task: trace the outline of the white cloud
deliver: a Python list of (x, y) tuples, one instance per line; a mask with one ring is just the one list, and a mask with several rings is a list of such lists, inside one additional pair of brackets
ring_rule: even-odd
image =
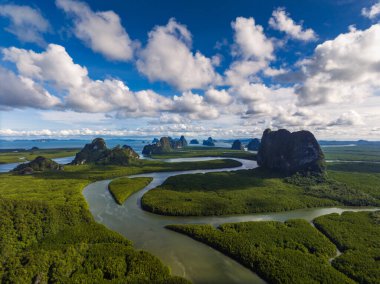
[[(181, 96), (168, 97), (162, 96), (151, 90), (132, 91), (121, 81), (117, 79), (111, 78), (103, 80), (92, 80), (89, 76), (86, 68), (74, 63), (74, 61), (62, 46), (50, 44), (45, 51), (38, 53), (28, 50), (15, 48), (15, 47), (3, 49), (4, 59), (15, 63), (20, 76), (35, 86), (49, 84), (59, 93), (62, 94), (64, 102), (66, 108), (78, 112), (94, 113), (109, 112), (115, 112), (117, 118), (136, 117), (157, 117), (161, 112), (181, 113), (188, 118), (193, 119), (213, 119), (219, 116), (218, 110), (207, 102), (203, 96), (189, 92), (184, 92)], [(221, 100), (219, 104), (224, 104), (228, 94), (221, 92)], [(17, 104), (14, 100), (13, 104), (17, 107)]]
[(188, 114), (188, 117), (192, 119), (213, 119), (218, 118), (219, 114), (218, 110), (214, 107), (206, 103), (203, 97), (197, 94), (192, 93), (191, 91), (187, 91), (180, 96), (174, 96), (173, 100), (174, 104), (174, 109), (176, 112)]
[(362, 118), (356, 111), (352, 110), (348, 111), (350, 112), (345, 112), (340, 115), (337, 119), (329, 123), (328, 126), (354, 126), (363, 125), (364, 123)]
[(46, 51), (39, 53), (29, 50), (21, 49), (13, 47), (3, 49), (4, 60), (10, 61), (16, 64), (18, 71), (24, 76), (34, 79), (52, 82), (52, 83), (62, 89), (77, 88), (83, 85), (85, 80), (87, 80), (88, 72), (86, 68), (74, 63), (72, 59), (63, 46), (53, 44), (49, 44)]
[(293, 19), (291, 19), (289, 15), (284, 8), (279, 8), (273, 11), (272, 16), (269, 21), (269, 25), (274, 29), (284, 32), (292, 38), (297, 40), (306, 41), (312, 41), (317, 39), (316, 33), (311, 29), (304, 29), (301, 24), (296, 24)]
[(94, 51), (100, 53), (110, 60), (125, 61), (131, 60), (133, 56), (133, 51), (135, 44), (131, 39), (123, 27), (119, 16), (114, 11), (95, 12), (91, 10), (89, 6), (84, 2), (69, 0), (56, 0), (56, 5), (74, 18), (74, 31), (75, 35)]
[(225, 90), (224, 89), (220, 90), (215, 89), (211, 88), (213, 89), (208, 89), (205, 93), (205, 99), (209, 102), (213, 104), (220, 105), (228, 105), (232, 102), (232, 98), (229, 93)]
[(241, 56), (246, 59), (264, 60), (273, 59), (273, 53), (274, 49), (272, 41), (265, 36), (262, 26), (255, 24), (255, 20), (251, 17), (252, 18), (237, 17), (235, 21), (230, 24), (234, 30), (234, 38), (235, 44), (233, 54)]
[(353, 102), (362, 100), (367, 97), (376, 94), (380, 88), (380, 54), (379, 50), (380, 42), (380, 24), (376, 24), (365, 30), (355, 30), (351, 29), (348, 33), (340, 35), (334, 39), (325, 42), (317, 46), (312, 57), (308, 60), (303, 61), (300, 65), (306, 79), (296, 88), (299, 95), (299, 103), (302, 105), (312, 105), (332, 103), (339, 103), (347, 101)]
[(53, 96), (41, 86), (30, 79), (22, 76), (18, 76), (11, 71), (7, 70), (0, 66), (0, 105), (11, 108), (17, 107), (18, 108), (30, 107), (43, 109), (47, 109), (59, 106), (61, 103), (58, 98)]
[(192, 40), (191, 34), (185, 26), (178, 23), (172, 17), (166, 26), (157, 26), (149, 33), (149, 37), (147, 45), (140, 53), (137, 62), (137, 67), (139, 71), (145, 75), (152, 81), (163, 81), (168, 83), (181, 90), (188, 90), (196, 88), (204, 88), (218, 80), (218, 76), (215, 72), (212, 64), (216, 61), (206, 57), (198, 51), (193, 54), (190, 49)]
[(373, 19), (380, 15), (380, 1), (379, 1), (373, 5), (369, 8), (363, 8), (361, 12), (361, 14), (365, 17), (370, 18), (368, 19)]
[(48, 21), (41, 15), (40, 11), (27, 6), (7, 4), (8, 5), (0, 5), (0, 16), (6, 17), (10, 19), (10, 24), (5, 30), (13, 34), (20, 40), (24, 42), (32, 42), (41, 45), (45, 44), (42, 34), (49, 31), (50, 25)]

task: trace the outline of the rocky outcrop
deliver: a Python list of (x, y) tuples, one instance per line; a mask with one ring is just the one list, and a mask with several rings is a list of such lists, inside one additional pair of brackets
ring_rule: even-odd
[(203, 140), (203, 145), (206, 146), (215, 146), (215, 140), (211, 138), (213, 137), (210, 137), (206, 140)]
[(253, 139), (248, 143), (247, 148), (249, 151), (258, 151), (259, 149), (260, 143), (260, 139), (256, 138)]
[(158, 143), (160, 141), (156, 138), (155, 137), (152, 141), (152, 144)]
[(83, 149), (76, 154), (75, 158), (71, 164), (75, 165), (86, 164), (91, 164), (114, 165), (128, 165), (131, 160), (135, 160), (139, 158), (139, 156), (129, 145), (124, 145), (123, 147), (117, 146), (111, 149), (107, 148), (106, 144), (103, 138), (96, 138), (90, 143), (85, 145)]
[(174, 139), (170, 137), (161, 137), (161, 138), (158, 142), (144, 146), (142, 153), (145, 156), (150, 156), (156, 154), (161, 154), (166, 153), (172, 151), (176, 149), (182, 148), (187, 146), (187, 142), (184, 136), (182, 136), (178, 139)]
[(199, 143), (200, 142), (196, 139), (192, 139), (190, 142), (191, 145), (198, 145)]
[(324, 172), (325, 166), (324, 155), (317, 141), (312, 133), (308, 131), (300, 131), (292, 133), (284, 129), (273, 131), (266, 129), (263, 134), (257, 157), (257, 162), (259, 166), (278, 171), (285, 174), (290, 175), (298, 172), (304, 174), (308, 173), (315, 174), (320, 174)]
[(21, 164), (12, 170), (21, 174), (31, 174), (34, 172), (39, 172), (57, 170), (63, 170), (63, 166), (48, 158), (46, 158), (42, 156), (37, 156), (33, 161), (26, 163)]
[(244, 150), (244, 146), (242, 144), (240, 140), (235, 140), (232, 145), (231, 149), (234, 150)]

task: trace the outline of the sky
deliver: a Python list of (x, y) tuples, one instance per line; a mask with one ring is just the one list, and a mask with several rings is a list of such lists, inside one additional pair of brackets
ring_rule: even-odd
[(195, 1), (177, 0), (79, 1), (67, 0), (35, 1), (14, 1), (0, 0), (0, 138), (13, 137), (30, 138), (37, 137), (68, 138), (94, 136), (149, 137), (160, 135), (227, 138), (259, 137), (266, 128), (277, 129), (284, 128), (294, 131), (304, 129), (312, 131), (318, 139), (357, 139), (380, 140), (380, 0), (261, 1), (257, 0)]

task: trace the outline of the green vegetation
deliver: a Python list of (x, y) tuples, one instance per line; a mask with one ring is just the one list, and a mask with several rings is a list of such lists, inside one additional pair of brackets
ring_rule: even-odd
[(142, 205), (145, 210), (158, 214), (167, 215), (191, 216), (223, 215), (283, 211), (304, 208), (344, 205), (349, 206), (380, 206), (380, 164), (368, 163), (329, 163), (327, 175), (307, 176), (295, 175), (287, 177), (258, 168), (251, 170), (191, 175), (181, 175), (170, 177), (160, 186), (146, 193), (142, 199)]
[(171, 225), (167, 228), (187, 235), (212, 247), (233, 258), (253, 271), (270, 283), (354, 283), (350, 279), (330, 265), (328, 259), (336, 255), (336, 248), (326, 237), (304, 220), (290, 220), (284, 223), (278, 222), (251, 222), (224, 224), (217, 228), (207, 225)]
[(359, 146), (335, 147), (323, 147), (323, 151), (325, 155), (326, 160), (334, 160), (357, 161), (372, 161), (380, 162), (380, 145), (361, 145)]
[(110, 183), (108, 188), (115, 200), (119, 205), (122, 205), (129, 196), (145, 187), (151, 182), (153, 178), (147, 177), (143, 177), (131, 178), (126, 177), (122, 178), (116, 179)]
[(237, 150), (233, 150), (219, 147), (205, 147), (190, 146), (179, 149), (176, 149), (166, 153), (153, 155), (152, 158), (163, 159), (179, 158), (202, 157), (217, 157), (238, 158), (252, 160), (256, 160), (256, 154), (244, 151)]
[(314, 223), (316, 227), (333, 241), (343, 253), (331, 263), (334, 267), (360, 283), (380, 283), (380, 211), (375, 212), (345, 212), (341, 215), (335, 214), (326, 215), (315, 219)]
[(291, 177), (286, 178), (285, 181), (303, 188), (305, 193), (306, 194), (311, 196), (329, 199), (339, 202), (341, 204), (349, 206), (375, 206), (380, 204), (380, 201), (373, 196), (360, 189), (360, 187), (351, 186), (344, 182), (340, 182), (326, 176), (303, 176), (296, 174)]
[(50, 159), (66, 157), (73, 156), (80, 150), (78, 149), (41, 149), (37, 150), (28, 150), (15, 152), (11, 151), (0, 151), (0, 164), (7, 163), (13, 163), (30, 161), (34, 160), (37, 156), (43, 156)]
[(239, 162), (228, 160), (181, 163), (167, 163), (156, 161), (138, 161), (131, 167), (86, 165), (74, 166), (66, 166), (64, 171), (39, 172), (32, 175), (22, 176), (8, 173), (0, 175), (0, 282), (9, 283), (55, 282), (64, 283), (68, 282), (95, 283), (111, 281), (118, 283), (187, 283), (183, 278), (171, 276), (169, 270), (155, 257), (146, 252), (134, 250), (129, 241), (94, 221), (81, 192), (86, 184), (93, 181), (111, 178), (125, 175), (156, 171), (167, 171), (216, 168), (239, 166)]
[(329, 206), (334, 206), (342, 203), (319, 196), (312, 196), (302, 187), (285, 181), (284, 178), (273, 173), (268, 172), (259, 168), (251, 170), (245, 170), (229, 172), (211, 173), (191, 175), (181, 175), (170, 177), (160, 186), (146, 193), (142, 199), (142, 205), (143, 209), (155, 213), (165, 215), (194, 216), (217, 215), (239, 214), (265, 212), (283, 211), (301, 208)]

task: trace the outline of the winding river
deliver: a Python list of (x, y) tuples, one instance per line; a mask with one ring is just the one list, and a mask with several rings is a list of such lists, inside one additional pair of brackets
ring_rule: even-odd
[[(129, 197), (122, 206), (116, 204), (108, 190), (109, 180), (98, 181), (89, 185), (84, 189), (83, 194), (96, 221), (123, 235), (133, 242), (135, 248), (146, 250), (160, 258), (164, 263), (170, 267), (173, 274), (185, 277), (195, 283), (266, 283), (261, 278), (251, 271), (230, 258), (211, 248), (186, 236), (168, 230), (163, 227), (169, 224), (190, 224), (205, 223), (217, 226), (222, 223), (231, 222), (256, 221), (270, 220), (283, 221), (295, 218), (300, 218), (310, 221), (319, 216), (332, 213), (339, 213), (346, 211), (377, 210), (350, 207), (338, 208), (313, 208), (274, 213), (240, 215), (217, 217), (177, 217), (156, 215), (142, 210), (140, 204), (142, 196), (148, 191), (162, 184), (168, 177), (183, 174), (190, 174), (211, 172), (230, 171), (257, 168), (256, 161), (234, 159), (242, 163), (242, 167), (211, 170), (200, 170), (169, 172), (152, 173), (136, 175), (129, 177), (137, 177), (141, 176), (153, 178), (152, 182), (145, 188)], [(218, 158), (184, 158), (182, 159), (169, 159), (165, 162), (202, 161)]]

